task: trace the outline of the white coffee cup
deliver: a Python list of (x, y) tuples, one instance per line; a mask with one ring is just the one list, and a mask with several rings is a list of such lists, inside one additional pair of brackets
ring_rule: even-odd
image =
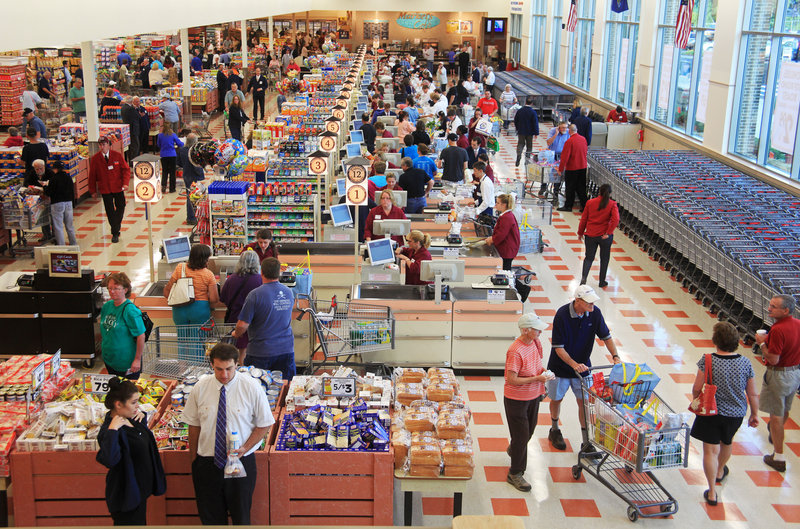
[(756, 331), (756, 334), (762, 336), (766, 336), (767, 334), (767, 330), (763, 329), (760, 329)]

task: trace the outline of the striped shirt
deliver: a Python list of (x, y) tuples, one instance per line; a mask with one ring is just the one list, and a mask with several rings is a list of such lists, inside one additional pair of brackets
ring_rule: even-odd
[(532, 382), (521, 385), (512, 385), (508, 383), (508, 374), (515, 371), (518, 377), (531, 377), (541, 374), (543, 370), (542, 364), (543, 354), (541, 343), (537, 338), (529, 346), (517, 338), (508, 349), (505, 366), (506, 380), (504, 387), (504, 396), (512, 400), (525, 401), (532, 400), (544, 394), (546, 386), (541, 382)]

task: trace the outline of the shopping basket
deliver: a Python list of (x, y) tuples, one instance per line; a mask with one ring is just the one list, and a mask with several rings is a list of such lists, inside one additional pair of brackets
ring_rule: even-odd
[(232, 334), (236, 324), (216, 324), (212, 318), (203, 324), (193, 325), (161, 326), (154, 328), (150, 338), (145, 344), (142, 361), (142, 372), (151, 375), (177, 379), (183, 379), (187, 376), (206, 372), (209, 366), (208, 354), (212, 347), (219, 343), (227, 343), (234, 344), (236, 340)]

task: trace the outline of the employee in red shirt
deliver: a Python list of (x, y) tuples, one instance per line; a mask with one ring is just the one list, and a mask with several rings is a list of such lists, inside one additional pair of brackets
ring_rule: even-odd
[(130, 169), (122, 154), (116, 151), (112, 151), (109, 139), (103, 135), (98, 141), (100, 151), (90, 158), (88, 189), (94, 197), (101, 193), (109, 224), (110, 224), (113, 243), (119, 242), (120, 231), (126, 203), (125, 192), (127, 192), (130, 178)]
[(480, 108), (484, 116), (490, 117), (494, 115), (498, 110), (498, 105), (496, 100), (491, 97), (491, 93), (489, 90), (485, 90), (484, 97), (477, 102), (477, 108)]
[(256, 231), (256, 240), (245, 247), (245, 249), (251, 249), (256, 252), (259, 264), (265, 259), (269, 257), (279, 258), (278, 250), (275, 244), (271, 230), (263, 228)]
[[(366, 242), (378, 237), (373, 234), (373, 223), (377, 220), (401, 220), (407, 218), (401, 207), (396, 206), (392, 192), (388, 190), (383, 190), (379, 197), (379, 205), (369, 211), (365, 224), (364, 235)], [(392, 238), (399, 246), (403, 245), (403, 236), (393, 236)]]
[(610, 111), (607, 117), (606, 122), (617, 123), (627, 123), (628, 119), (626, 114), (621, 106), (618, 105), (616, 108)]
[(406, 274), (405, 285), (422, 285), (427, 284), (430, 282), (420, 281), (420, 276), (422, 261), (430, 261), (432, 258), (428, 249), (431, 242), (431, 236), (418, 230), (412, 230), (406, 237), (406, 245), (403, 247), (397, 247), (396, 253), (400, 261), (404, 262), (406, 270)]
[[(520, 246), (520, 233), (518, 224), (513, 212), (514, 206), (514, 197), (509, 194), (500, 194), (495, 196), (495, 211), (498, 216), (492, 235), (485, 240), (486, 244), (493, 245), (501, 258), (503, 270), (511, 270), (513, 259), (517, 256)], [(530, 292), (531, 288), (517, 280), (515, 286), (523, 302), (525, 302)]]
[(610, 258), (610, 251), (613, 241), (613, 233), (619, 223), (620, 218), (617, 203), (610, 199), (611, 189), (611, 184), (602, 184), (599, 190), (599, 196), (587, 202), (580, 220), (578, 230), (578, 238), (584, 241), (585, 247), (585, 255), (580, 285), (586, 284), (589, 274), (598, 246), (600, 247), (600, 259), (599, 288), (607, 287), (606, 275)]
[(566, 187), (564, 207), (558, 208), (558, 211), (572, 211), (576, 192), (581, 204), (580, 210), (582, 213), (588, 200), (586, 188), (588, 145), (585, 138), (577, 132), (577, 128), (574, 124), (569, 127), (569, 138), (565, 143), (560, 157), (559, 173), (563, 175)]

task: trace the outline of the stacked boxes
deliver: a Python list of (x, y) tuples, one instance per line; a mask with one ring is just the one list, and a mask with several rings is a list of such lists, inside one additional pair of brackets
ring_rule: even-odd
[(21, 124), (23, 120), (22, 115), (23, 111), (21, 97), (25, 89), (26, 83), (26, 69), (27, 59), (15, 57), (0, 57), (0, 109), (2, 112), (0, 115), (0, 125), (7, 126), (17, 126)]

